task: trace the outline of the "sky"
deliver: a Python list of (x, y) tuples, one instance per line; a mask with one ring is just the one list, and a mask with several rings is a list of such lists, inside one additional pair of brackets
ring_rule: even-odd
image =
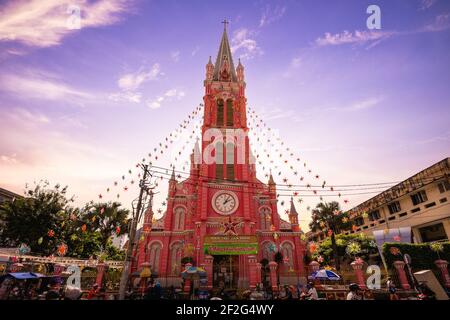
[[(127, 206), (137, 196), (136, 185), (120, 178), (131, 170), (136, 174), (135, 164), (150, 152), (202, 102), (205, 67), (210, 55), (215, 59), (223, 29), (222, 19), (229, 20), (228, 31), (235, 62), (240, 58), (245, 70), (248, 104), (309, 167), (330, 185), (359, 184), (401, 181), (449, 156), (450, 144), (450, 2), (445, 0), (337, 1), (133, 1), (129, 0), (62, 1), (0, 1), (0, 187), (22, 194), (26, 186), (43, 179), (69, 186), (69, 192), (76, 196), (76, 206), (91, 200), (114, 200), (117, 192), (105, 192), (116, 180), (130, 188), (120, 191), (120, 200)], [(303, 203), (296, 203), (302, 227), (306, 229), (310, 214), (308, 210), (320, 200), (309, 196)], [(366, 22), (370, 15), (366, 11), (369, 5), (380, 7), (381, 29), (368, 29)], [(373, 196), (382, 188), (368, 194), (347, 196), (343, 208), (348, 209)], [(154, 206), (162, 208), (167, 189), (162, 180)], [(175, 161), (172, 154), (159, 160), (156, 165), (166, 168)], [(175, 145), (192, 147), (194, 140), (185, 134)], [(175, 165), (179, 171), (185, 160), (184, 156)], [(267, 166), (258, 173), (263, 180)], [(279, 184), (284, 175), (274, 178)]]

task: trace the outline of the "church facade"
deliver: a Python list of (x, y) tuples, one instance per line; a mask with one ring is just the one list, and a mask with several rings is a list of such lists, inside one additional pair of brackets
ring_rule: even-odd
[(201, 143), (196, 143), (191, 157), (190, 174), (187, 179), (178, 182), (174, 171), (169, 182), (167, 208), (162, 218), (154, 220), (151, 210), (145, 213), (139, 240), (133, 255), (132, 273), (150, 265), (151, 273), (156, 273), (163, 286), (180, 285), (184, 262), (188, 261), (206, 271), (208, 287), (217, 286), (221, 283), (237, 288), (253, 287), (263, 281), (275, 287), (279, 278), (281, 284), (296, 283), (305, 278), (304, 259), (306, 247), (298, 221), (298, 214), (291, 198), (289, 221), (282, 220), (278, 214), (276, 185), (271, 175), (266, 184), (257, 178), (254, 159), (249, 147), (244, 74), (244, 68), (240, 61), (235, 69), (225, 26), (215, 64), (210, 59), (206, 66), (206, 76), (204, 82), (204, 112)]

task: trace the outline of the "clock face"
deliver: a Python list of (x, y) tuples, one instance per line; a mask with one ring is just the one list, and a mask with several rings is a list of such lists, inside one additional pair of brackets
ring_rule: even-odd
[(215, 211), (220, 214), (225, 215), (230, 215), (236, 211), (238, 207), (238, 199), (236, 195), (232, 192), (217, 192), (213, 197), (212, 201), (212, 205)]

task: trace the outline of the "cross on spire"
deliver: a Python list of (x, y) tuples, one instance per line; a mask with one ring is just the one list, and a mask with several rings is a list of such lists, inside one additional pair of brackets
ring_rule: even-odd
[(225, 18), (222, 22), (224, 25), (224, 29), (225, 31), (228, 23), (229, 25), (229, 20), (228, 22)]

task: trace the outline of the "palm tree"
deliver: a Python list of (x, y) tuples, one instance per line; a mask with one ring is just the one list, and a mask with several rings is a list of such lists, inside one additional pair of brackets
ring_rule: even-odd
[(323, 202), (316, 205), (316, 208), (312, 210), (312, 220), (309, 225), (310, 229), (314, 232), (319, 231), (326, 232), (327, 235), (331, 237), (331, 240), (336, 270), (340, 270), (340, 263), (338, 249), (336, 242), (335, 234), (341, 232), (339, 231), (347, 229), (352, 225), (349, 221), (347, 213), (342, 213), (338, 202), (334, 201), (329, 203)]
[(102, 246), (106, 248), (108, 242), (112, 235), (116, 234), (117, 236), (122, 235), (128, 232), (129, 210), (122, 207), (120, 202), (97, 203), (89, 202), (84, 208), (84, 214), (81, 215), (81, 221), (78, 223), (86, 224), (90, 231), (95, 232), (95, 231), (100, 233)]

